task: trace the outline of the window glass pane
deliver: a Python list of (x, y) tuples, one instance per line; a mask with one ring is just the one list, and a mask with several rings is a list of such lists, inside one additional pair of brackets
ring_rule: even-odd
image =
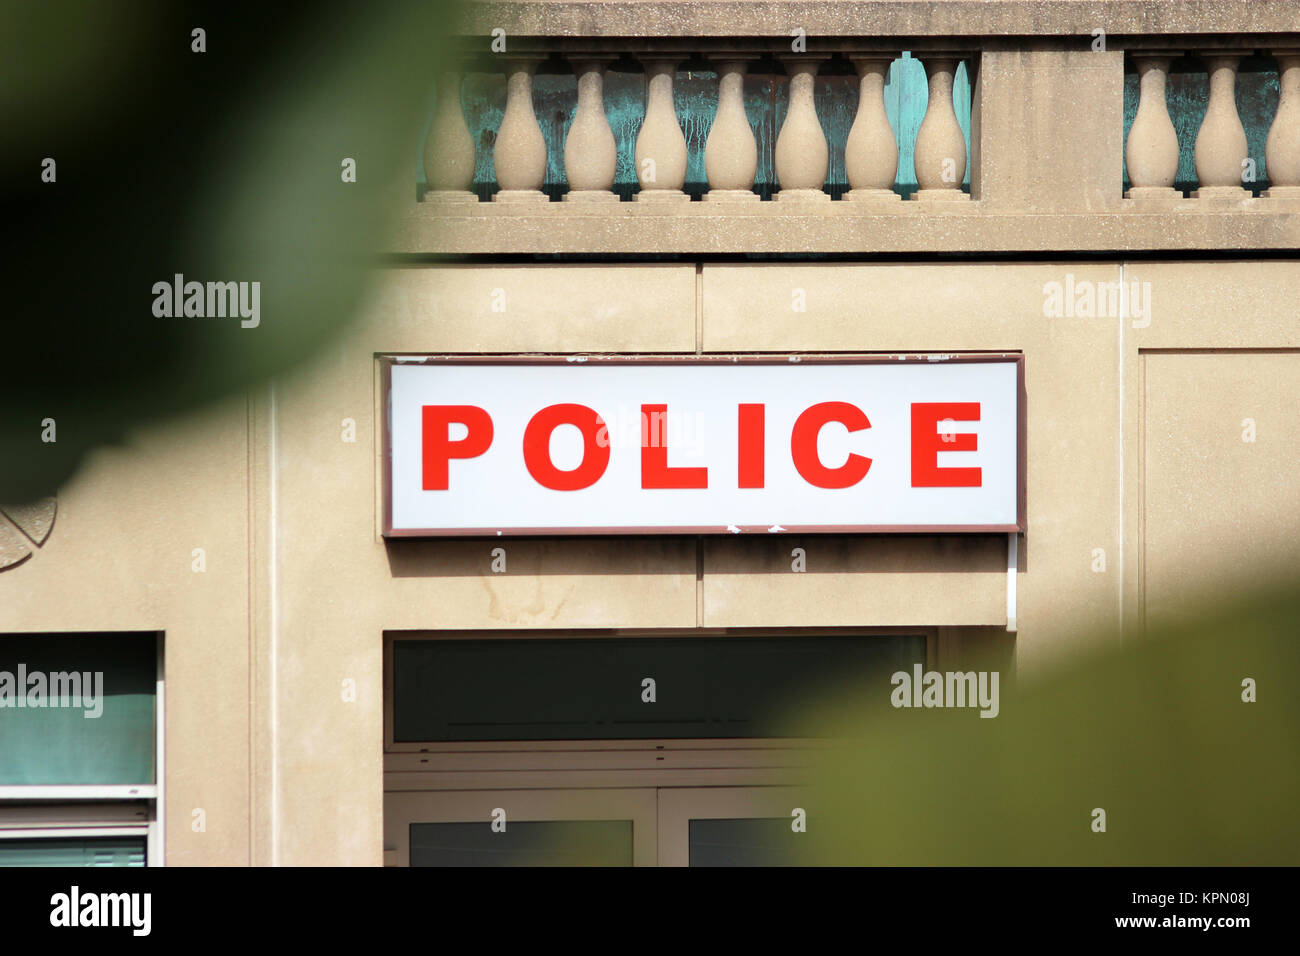
[(508, 821), (505, 831), (494, 832), (489, 821), (458, 823), (415, 823), (410, 826), (410, 866), (630, 866), (632, 862), (632, 820), (609, 821)]
[[(685, 738), (791, 737), (796, 731), (789, 714), (800, 704), (818, 701), (836, 684), (886, 696), (890, 693), (889, 674), (924, 661), (924, 638), (919, 635), (899, 636), (509, 639), (501, 640), (395, 640), (393, 649), (394, 735), (398, 742)], [(654, 679), (655, 703), (643, 702), (643, 679)]]
[(156, 648), (155, 634), (74, 635), (44, 634), (0, 637), (0, 785), (151, 784), (154, 780)]
[(144, 867), (146, 858), (146, 840), (144, 836), (136, 837), (119, 836), (115, 837), (0, 839), (0, 867)]
[(791, 818), (752, 818), (748, 819), (693, 819), (689, 821), (689, 866), (790, 866), (799, 864), (798, 852), (803, 848), (799, 841), (804, 835), (793, 830)]

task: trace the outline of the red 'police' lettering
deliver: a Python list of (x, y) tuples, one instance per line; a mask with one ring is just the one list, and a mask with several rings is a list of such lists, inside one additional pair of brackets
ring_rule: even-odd
[[(546, 406), (530, 418), (523, 435), (523, 461), (532, 478), (547, 489), (566, 491), (585, 489), (599, 481), (608, 468), (611, 452), (607, 426), (596, 410), (582, 404), (565, 403)], [(945, 451), (977, 451), (979, 437), (973, 433), (939, 433), (939, 422), (979, 422), (982, 409), (979, 402), (911, 403), (911, 487), (982, 487), (981, 467), (939, 467), (938, 454)], [(450, 460), (479, 457), (491, 446), (495, 432), (492, 418), (485, 409), (472, 405), (422, 405), (423, 490), (448, 490)], [(833, 401), (811, 405), (798, 416), (791, 431), (790, 447), (793, 465), (806, 482), (818, 488), (841, 489), (855, 485), (867, 475), (873, 459), (851, 453), (843, 465), (831, 469), (822, 463), (816, 448), (822, 427), (833, 422), (843, 425), (851, 433), (872, 427), (867, 415), (852, 403)], [(641, 487), (645, 489), (707, 489), (708, 469), (704, 466), (669, 466), (668, 461), (667, 404), (642, 404)], [(765, 403), (737, 404), (737, 488), (765, 487)], [(577, 427), (583, 436), (583, 458), (577, 467), (566, 471), (555, 467), (550, 455), (550, 440), (555, 428), (565, 424)], [(449, 438), (452, 423), (463, 425), (467, 433), (457, 441)]]
[(980, 402), (968, 403), (913, 403), (911, 407), (911, 455), (912, 487), (982, 487), (982, 470), (978, 467), (938, 467), (937, 454), (941, 451), (977, 451), (977, 435), (969, 433), (939, 435), (937, 424), (943, 420), (962, 421), (980, 421)]
[(765, 404), (738, 404), (738, 488), (763, 488), (765, 481)]
[(642, 428), (642, 445), (641, 449), (642, 469), (641, 485), (643, 489), (665, 489), (708, 488), (707, 468), (702, 466), (692, 467), (681, 466), (671, 467), (667, 465), (667, 404), (643, 404), (641, 408)]
[[(528, 472), (540, 485), (553, 490), (566, 491), (579, 490), (594, 484), (605, 473), (610, 457), (608, 433), (603, 420), (595, 410), (580, 404), (556, 404), (544, 408), (532, 417), (525, 429), (523, 440), (523, 456)], [(584, 447), (582, 460), (576, 468), (567, 471), (556, 468), (550, 456), (550, 441), (554, 428), (564, 424), (574, 425), (581, 431)]]
[(872, 463), (870, 458), (851, 453), (843, 466), (832, 469), (823, 465), (817, 453), (818, 436), (822, 427), (832, 421), (843, 424), (850, 433), (872, 427), (866, 415), (854, 405), (844, 402), (824, 402), (809, 407), (796, 420), (791, 437), (791, 450), (794, 466), (808, 483), (820, 488), (839, 489), (850, 487), (864, 478)]
[[(493, 438), (493, 423), (488, 413), (481, 407), (469, 405), (422, 405), (422, 442), (423, 490), (447, 490), (449, 486), (449, 460), (453, 458), (465, 459), (479, 456), (489, 448)], [(467, 433), (463, 438), (453, 441), (449, 437), (450, 425), (454, 422), (466, 425)]]

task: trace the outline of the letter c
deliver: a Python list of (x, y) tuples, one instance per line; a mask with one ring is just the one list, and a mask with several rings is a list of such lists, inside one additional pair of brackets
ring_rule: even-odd
[(847, 488), (862, 480), (871, 466), (872, 459), (851, 453), (843, 466), (828, 469), (818, 457), (817, 442), (822, 427), (830, 422), (842, 423), (850, 433), (872, 427), (867, 417), (858, 407), (846, 402), (824, 402), (809, 407), (798, 417), (792, 430), (791, 449), (793, 462), (800, 475), (810, 484), (816, 487), (831, 489)]

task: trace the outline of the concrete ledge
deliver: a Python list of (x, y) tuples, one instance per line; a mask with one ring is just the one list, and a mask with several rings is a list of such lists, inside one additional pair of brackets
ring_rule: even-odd
[(1300, 23), (1300, 2), (1293, 0), (989, 0), (696, 0), (657, 2), (650, 0), (489, 0), (465, 3), (452, 23), (455, 33), (488, 36), (494, 28), (503, 28), (508, 36), (690, 38), (744, 36), (788, 38), (792, 29), (802, 27), (810, 37), (1044, 36), (1089, 35), (1095, 29), (1104, 29), (1108, 35), (1294, 33)]
[(990, 211), (984, 202), (942, 204), (894, 203), (884, 208), (846, 202), (820, 203), (813, 212), (771, 202), (726, 206), (696, 202), (665, 207), (629, 202), (591, 208), (555, 202), (522, 209), (485, 202), (439, 209), (429, 203), (418, 206), (402, 219), (386, 251), (397, 254), (456, 255), (523, 254), (634, 254), (931, 253), (1186, 251), (1191, 250), (1300, 250), (1300, 201), (1252, 198), (1230, 206), (1183, 199), (1173, 207), (1144, 208), (1142, 203), (1119, 202), (1112, 213), (1050, 213)]

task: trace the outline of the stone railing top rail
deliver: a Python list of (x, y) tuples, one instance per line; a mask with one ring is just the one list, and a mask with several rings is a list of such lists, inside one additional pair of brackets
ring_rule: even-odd
[(452, 20), (452, 31), (464, 35), (490, 35), (494, 29), (505, 30), (508, 36), (608, 38), (786, 37), (798, 26), (811, 37), (899, 37), (1087, 36), (1099, 29), (1116, 36), (1166, 34), (1203, 35), (1285, 34), (1300, 31), (1300, 0), (469, 0), (458, 7)]

